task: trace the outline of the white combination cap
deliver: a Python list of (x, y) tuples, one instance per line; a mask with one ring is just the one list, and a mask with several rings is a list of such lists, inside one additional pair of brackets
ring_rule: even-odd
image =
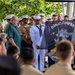
[(53, 18), (49, 17), (48, 16), (47, 20), (51, 20)]
[(11, 19), (14, 15), (15, 14), (11, 14), (7, 15), (6, 19)]
[(41, 13), (40, 15), (39, 13), (39, 16), (43, 16), (44, 18), (45, 14)]
[(22, 15), (22, 19), (26, 18), (27, 19), (28, 19), (28, 15), (24, 15), (23, 17)]
[(7, 35), (6, 33), (0, 33), (0, 38), (2, 39), (6, 39)]
[(34, 19), (41, 19), (41, 17), (39, 16), (35, 16)]
[(35, 16), (31, 16), (34, 18), (35, 18)]
[(21, 19), (23, 18), (19, 18), (19, 21), (23, 20)]

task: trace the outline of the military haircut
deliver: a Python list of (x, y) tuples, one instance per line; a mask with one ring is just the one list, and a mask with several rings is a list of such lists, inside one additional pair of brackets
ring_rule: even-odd
[(10, 56), (0, 56), (0, 75), (20, 75), (20, 66), (16, 60), (16, 59)]
[(27, 48), (23, 48), (21, 51), (20, 56), (24, 62), (27, 62), (30, 61), (28, 62), (32, 61), (33, 57), (34, 59), (34, 50), (32, 48), (26, 47)]
[(59, 16), (56, 14), (51, 15), (54, 17)]
[(70, 54), (72, 49), (74, 50), (74, 48), (71, 42), (67, 40), (63, 40), (59, 42), (56, 47), (57, 47), (57, 52), (60, 58), (63, 60), (67, 59)]
[(18, 49), (14, 46), (9, 46), (7, 50), (7, 55), (11, 55), (12, 56), (17, 53), (18, 53)]
[(69, 18), (68, 15), (63, 16)]

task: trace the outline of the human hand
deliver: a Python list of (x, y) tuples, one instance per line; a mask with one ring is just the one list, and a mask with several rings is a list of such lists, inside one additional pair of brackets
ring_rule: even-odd
[(2, 55), (6, 55), (7, 54), (7, 50), (5, 46), (5, 43), (3, 41), (1, 44), (0, 54)]
[(35, 47), (38, 49), (40, 49), (40, 47), (38, 46)]
[(16, 48), (18, 49), (18, 53), (20, 53), (20, 49), (17, 45)]

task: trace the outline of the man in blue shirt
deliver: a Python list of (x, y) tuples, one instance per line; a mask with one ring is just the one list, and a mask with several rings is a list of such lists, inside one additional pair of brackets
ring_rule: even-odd
[[(42, 17), (39, 16), (35, 16), (34, 20), (35, 18), (35, 24), (33, 25), (32, 26), (30, 30), (30, 34), (32, 42), (33, 42), (34, 56), (36, 60), (36, 62), (34, 64), (35, 68), (38, 69), (43, 72), (44, 70), (44, 61), (45, 53), (45, 49), (40, 49), (41, 39), (42, 41), (41, 37), (42, 39), (42, 35), (44, 31), (44, 26), (46, 25), (41, 24), (40, 18)], [(40, 58), (39, 60), (38, 62), (38, 58)]]

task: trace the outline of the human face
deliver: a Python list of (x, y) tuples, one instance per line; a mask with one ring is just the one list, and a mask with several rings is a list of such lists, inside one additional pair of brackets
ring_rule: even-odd
[(64, 17), (65, 22), (67, 19), (68, 21), (68, 17)]
[(15, 19), (12, 21), (14, 25), (17, 25), (19, 22), (18, 18), (16, 16)]
[(23, 22), (21, 21), (18, 23), (21, 25), (23, 25)]
[(58, 16), (58, 20), (61, 21), (63, 17), (62, 18), (62, 14), (59, 14)]
[(35, 22), (36, 24), (40, 24), (40, 19), (36, 19)]
[(26, 18), (24, 19), (23, 20), (24, 24), (27, 24), (28, 23), (28, 19)]
[(53, 21), (57, 21), (58, 19), (58, 17), (57, 16), (53, 16), (52, 19)]

